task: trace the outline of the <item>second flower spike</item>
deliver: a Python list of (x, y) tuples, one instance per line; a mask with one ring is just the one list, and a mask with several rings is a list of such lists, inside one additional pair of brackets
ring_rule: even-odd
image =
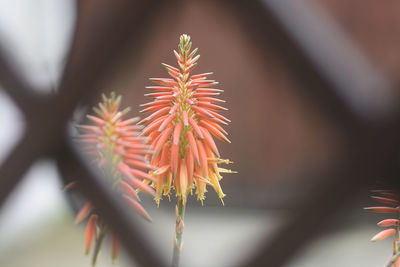
[[(116, 96), (114, 92), (108, 97), (103, 94), (103, 100), (98, 106), (94, 108), (95, 115), (89, 115), (87, 116), (91, 123), (84, 125), (77, 125), (77, 128), (82, 132), (77, 136), (81, 146), (103, 173), (108, 182), (112, 187), (127, 203), (134, 211), (142, 216), (147, 220), (151, 220), (150, 216), (140, 203), (137, 192), (139, 190), (151, 195), (155, 196), (155, 190), (143, 181), (154, 179), (148, 175), (147, 171), (153, 168), (145, 162), (145, 156), (149, 151), (149, 146), (145, 144), (146, 138), (139, 135), (141, 127), (134, 124), (140, 119), (136, 118), (124, 119), (130, 108), (120, 110), (121, 96)], [(77, 224), (89, 217), (85, 235), (85, 250), (87, 255), (90, 251), (94, 242), (94, 249), (92, 261), (92, 266), (95, 266), (100, 251), (100, 247), (107, 233), (111, 232), (111, 253), (113, 262), (117, 257), (119, 246), (119, 239), (97, 213), (95, 208), (91, 202), (87, 202), (78, 213), (75, 220)]]

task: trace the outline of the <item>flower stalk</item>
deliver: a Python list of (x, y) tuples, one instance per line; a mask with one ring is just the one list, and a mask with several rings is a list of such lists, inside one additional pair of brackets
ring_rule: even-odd
[(177, 267), (179, 266), (180, 258), (181, 253), (183, 249), (183, 237), (184, 223), (184, 219), (186, 204), (187, 203), (180, 199), (178, 199), (176, 209), (175, 208), (176, 218), (175, 233), (173, 251), (172, 263), (171, 266), (173, 267)]

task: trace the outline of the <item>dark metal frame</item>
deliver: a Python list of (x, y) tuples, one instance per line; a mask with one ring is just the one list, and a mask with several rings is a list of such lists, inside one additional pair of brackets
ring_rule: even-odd
[[(398, 104), (391, 85), (352, 45), (322, 12), (308, 2), (284, 0), (220, 1), (233, 12), (260, 49), (261, 56), (266, 47), (274, 49), (292, 73), (306, 96), (319, 106), (326, 118), (336, 125), (343, 137), (348, 148), (345, 160), (333, 169), (329, 169), (319, 175), (324, 177), (323, 182), (310, 187), (308, 196), (292, 216), (257, 253), (255, 257), (239, 266), (283, 266), (303, 247), (321, 232), (322, 227), (350, 201), (360, 184), (367, 185), (372, 183), (378, 175), (391, 178), (385, 181), (396, 190), (400, 187), (395, 177), (399, 172), (397, 161), (400, 149), (400, 130)], [(34, 92), (13, 67), (3, 49), (0, 49), (0, 81), (5, 90), (12, 98), (23, 113), (27, 122), (27, 127), (22, 138), (0, 167), (0, 203), (3, 203), (31, 165), (40, 158), (49, 157), (56, 159), (60, 172), (66, 181), (72, 176), (79, 179), (82, 191), (95, 205), (111, 226), (120, 236), (126, 249), (140, 266), (166, 266), (139, 231), (136, 223), (121, 207), (119, 200), (112, 195), (95, 172), (80, 155), (70, 141), (67, 125), (78, 102), (87, 102), (96, 92), (95, 87), (97, 80), (113, 63), (118, 55), (122, 54), (127, 45), (139, 53), (141, 41), (148, 32), (148, 23), (165, 4), (176, 5), (175, 1), (99, 0), (95, 1), (79, 2), (78, 19), (74, 41), (57, 93), (53, 95), (42, 95)]]

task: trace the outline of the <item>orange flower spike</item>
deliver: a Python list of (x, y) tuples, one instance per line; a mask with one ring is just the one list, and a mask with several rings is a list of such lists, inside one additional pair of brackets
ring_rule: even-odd
[[(198, 200), (204, 200), (207, 185), (212, 185), (220, 197), (224, 197), (219, 182), (220, 178), (218, 164), (229, 162), (219, 159), (220, 154), (214, 141), (214, 137), (230, 143), (226, 136), (227, 132), (220, 125), (228, 125), (229, 120), (217, 112), (228, 110), (221, 105), (224, 101), (215, 97), (224, 91), (213, 87), (219, 83), (208, 78), (213, 72), (191, 75), (191, 71), (197, 66), (200, 55), (196, 55), (197, 49), (191, 49), (192, 44), (189, 36), (184, 34), (180, 38), (178, 49), (174, 54), (178, 62), (178, 67), (163, 64), (171, 78), (155, 78), (149, 79), (156, 85), (145, 87), (154, 91), (145, 95), (154, 99), (154, 101), (140, 105), (145, 108), (144, 112), (152, 113), (139, 123), (145, 124), (143, 135), (149, 136), (151, 140), (150, 144), (154, 152), (151, 163), (161, 171), (151, 172), (158, 180), (153, 184), (156, 189), (156, 203), (161, 199), (161, 189), (166, 196), (170, 194), (171, 184), (174, 185), (176, 195), (181, 200), (186, 201), (187, 196), (195, 187)], [(217, 159), (212, 162), (208, 162), (208, 158)], [(207, 151), (211, 151), (212, 155), (207, 155)], [(165, 147), (165, 157), (158, 154), (164, 154)]]
[[(153, 172), (154, 168), (148, 164), (147, 155), (151, 153), (149, 143), (160, 137), (154, 134), (151, 138), (141, 135), (139, 131), (143, 126), (136, 125), (138, 118), (124, 118), (130, 110), (128, 109), (120, 110), (121, 97), (112, 93), (109, 97), (102, 95), (102, 101), (97, 107), (93, 108), (95, 115), (89, 115), (87, 116), (92, 125), (77, 125), (78, 130), (82, 132), (77, 139), (83, 144), (84, 150), (91, 155), (95, 155), (94, 163), (98, 166), (108, 180), (114, 190), (120, 194), (134, 212), (138, 213), (146, 219), (151, 220), (150, 216), (138, 202), (139, 199), (137, 193), (139, 190), (150, 195), (155, 196), (155, 190), (145, 183), (149, 181), (155, 181), (155, 178), (149, 175), (148, 171)], [(89, 219), (85, 235), (85, 250), (88, 254), (94, 241), (95, 247), (92, 260), (93, 267), (96, 262), (104, 236), (108, 233), (109, 229), (96, 214), (92, 214)], [(75, 219), (76, 223), (80, 222), (89, 216), (90, 213), (96, 211), (88, 201), (81, 209)], [(114, 261), (118, 253), (119, 244), (117, 244), (115, 237), (112, 237), (112, 256)], [(147, 130), (157, 130), (163, 122), (162, 118), (155, 123), (155, 118), (151, 117), (148, 120), (154, 124)], [(164, 108), (168, 108), (168, 100), (160, 107)]]

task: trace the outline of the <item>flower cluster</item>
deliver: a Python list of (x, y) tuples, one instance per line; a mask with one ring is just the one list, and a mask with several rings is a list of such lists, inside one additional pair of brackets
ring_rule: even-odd
[[(154, 180), (147, 172), (153, 168), (145, 162), (145, 156), (149, 151), (149, 146), (146, 144), (147, 138), (140, 135), (141, 126), (135, 125), (139, 119), (137, 118), (132, 118), (124, 120), (124, 116), (129, 112), (128, 108), (120, 111), (121, 96), (116, 97), (115, 93), (111, 93), (110, 97), (103, 96), (103, 102), (93, 109), (97, 116), (88, 115), (87, 117), (92, 123), (88, 125), (78, 125), (77, 127), (82, 133), (77, 137), (83, 147), (84, 151), (93, 156), (94, 161), (108, 179), (113, 189), (120, 193), (123, 199), (132, 207), (134, 211), (141, 215), (147, 220), (151, 220), (149, 215), (139, 202), (137, 190), (155, 196), (155, 192), (144, 180)], [(96, 244), (93, 261), (95, 262), (101, 241), (108, 228), (100, 219), (96, 213), (91, 202), (87, 202), (77, 214), (75, 222), (78, 223), (89, 217), (85, 235), (85, 241), (86, 255), (90, 252), (91, 246), (94, 239)], [(119, 241), (115, 234), (111, 234), (111, 247), (113, 260), (117, 257), (119, 245)]]
[(190, 75), (190, 73), (195, 67), (200, 56), (196, 55), (197, 49), (191, 50), (190, 36), (184, 34), (180, 38), (178, 51), (173, 50), (178, 62), (179, 68), (163, 64), (171, 78), (155, 78), (149, 79), (156, 85), (146, 87), (154, 92), (145, 95), (155, 99), (151, 102), (141, 105), (144, 109), (140, 112), (152, 112), (149, 116), (143, 119), (139, 124), (146, 125), (142, 134), (149, 137), (148, 144), (152, 147), (151, 165), (158, 168), (155, 172), (150, 170), (150, 174), (158, 179), (153, 184), (156, 190), (155, 200), (158, 205), (163, 195), (170, 197), (171, 189), (173, 185), (177, 197), (185, 202), (189, 192), (195, 189), (198, 199), (203, 202), (207, 185), (212, 186), (222, 200), (225, 195), (222, 190), (219, 182), (222, 178), (221, 173), (232, 173), (232, 171), (219, 167), (218, 164), (232, 162), (220, 158), (220, 154), (214, 141), (213, 136), (223, 141), (230, 143), (226, 132), (221, 125), (227, 125), (230, 120), (217, 112), (227, 110), (218, 104), (224, 101), (216, 97), (224, 90), (212, 88), (219, 83), (207, 78), (213, 73), (206, 73)]
[(382, 220), (378, 224), (378, 226), (383, 227), (391, 227), (381, 231), (374, 236), (371, 240), (374, 241), (379, 241), (391, 236), (393, 236), (393, 255), (388, 265), (387, 266), (400, 267), (400, 241), (399, 237), (400, 229), (399, 223), (400, 213), (400, 209), (399, 204), (400, 196), (392, 191), (388, 190), (374, 190), (375, 195), (371, 196), (374, 200), (386, 205), (382, 206), (368, 207), (364, 209), (370, 211), (377, 213), (393, 214), (397, 217), (394, 219), (391, 218)]

